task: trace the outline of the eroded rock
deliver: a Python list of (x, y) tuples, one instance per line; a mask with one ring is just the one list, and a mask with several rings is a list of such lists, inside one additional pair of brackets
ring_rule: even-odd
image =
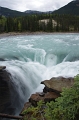
[(45, 103), (48, 102), (49, 102), (56, 99), (56, 98), (60, 96), (60, 95), (54, 92), (48, 92), (46, 93), (42, 96), (41, 97), (39, 93), (34, 94), (33, 93), (29, 99), (29, 101), (33, 106), (37, 106), (37, 102), (39, 102), (41, 100), (45, 102)]
[(10, 74), (5, 70), (6, 66), (0, 66), (0, 112), (2, 112), (6, 111), (6, 107), (9, 106), (10, 106), (11, 102), (10, 101), (10, 94), (9, 85), (10, 75), (9, 77)]
[[(21, 111), (28, 110), (26, 109), (32, 105), (35, 107), (37, 106), (37, 102), (39, 102), (41, 100), (45, 102), (45, 103), (48, 102), (53, 101), (60, 96), (60, 94), (62, 91), (63, 87), (70, 88), (74, 83), (74, 78), (69, 77), (71, 78), (58, 77), (54, 77), (49, 80), (42, 81), (41, 84), (44, 84), (45, 86), (42, 93), (38, 93), (32, 94), (30, 98), (29, 97), (29, 102), (25, 102), (27, 103), (25, 104), (23, 110)], [(20, 115), (22, 114), (23, 116), (22, 111)]]
[(65, 88), (70, 88), (74, 83), (74, 78), (70, 77), (71, 78), (58, 77), (54, 77), (49, 80), (42, 81), (42, 82), (40, 83), (45, 85), (45, 90), (43, 91), (48, 90), (46, 91), (51, 91), (62, 92), (62, 89)]
[(4, 70), (6, 67), (7, 66), (0, 66), (0, 71)]
[(6, 70), (6, 66), (0, 66), (0, 113), (4, 113), (8, 114), (6, 113), (11, 114), (15, 114), (16, 106), (14, 106), (14, 101), (17, 96), (19, 100), (19, 98), (17, 92), (15, 89), (15, 86), (11, 79), (11, 74), (7, 71)]

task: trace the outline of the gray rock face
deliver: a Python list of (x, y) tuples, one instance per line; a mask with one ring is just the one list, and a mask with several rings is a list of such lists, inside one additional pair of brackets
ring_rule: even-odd
[(17, 91), (15, 90), (15, 86), (11, 79), (11, 74), (6, 71), (6, 66), (0, 66), (0, 113), (13, 114), (15, 114), (16, 107), (14, 103), (14, 100), (16, 99), (13, 99), (18, 97), (19, 100), (19, 97)]
[(0, 66), (0, 71), (4, 70), (6, 67), (7, 66)]
[(70, 88), (74, 83), (74, 78), (69, 77), (71, 78), (58, 77), (54, 77), (49, 80), (42, 81), (41, 84), (44, 84), (47, 90), (48, 88), (50, 92), (51, 89), (51, 91), (54, 90), (52, 91), (62, 92), (62, 88)]
[(7, 72), (6, 72), (5, 68), (7, 67), (3, 66), (0, 66), (0, 112), (2, 112), (6, 111), (6, 106), (9, 106), (11, 104), (10, 101), (10, 96), (9, 83), (10, 78), (9, 75), (11, 75)]

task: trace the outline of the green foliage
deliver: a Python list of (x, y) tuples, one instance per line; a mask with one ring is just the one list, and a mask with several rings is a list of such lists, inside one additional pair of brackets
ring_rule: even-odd
[(59, 97), (54, 101), (49, 102), (51, 103), (44, 104), (42, 101), (38, 102), (38, 103), (37, 107), (33, 107), (33, 106), (24, 111), (23, 113), (25, 116), (24, 115), (24, 120), (29, 120), (27, 119), (32, 120), (78, 120), (79, 116), (78, 114), (79, 112), (79, 75), (77, 75), (74, 79), (74, 85), (70, 88), (63, 88), (63, 92), (61, 93), (61, 97)]
[[(67, 15), (61, 14), (63, 15), (57, 14), (47, 14), (49, 13), (45, 14), (44, 13), (42, 14), (38, 14), (34, 15), (36, 14), (26, 16), (16, 17), (12, 17), (8, 16), (7, 18), (2, 16), (0, 16), (0, 32), (27, 32), (25, 31), (33, 32), (38, 31), (53, 32), (63, 32), (67, 31), (67, 32), (71, 31), (75, 31), (78, 32), (79, 30), (79, 16), (71, 15)], [(47, 22), (44, 21), (47, 20)], [(54, 20), (55, 22), (52, 21)]]
[(58, 97), (55, 101), (51, 101), (50, 103), (45, 104), (41, 101), (38, 102), (37, 107), (34, 107), (32, 106), (23, 112), (24, 116), (24, 120), (29, 120), (27, 119), (32, 120), (78, 120), (79, 116), (78, 117), (79, 107), (79, 75), (77, 75), (74, 79), (74, 85), (70, 88), (63, 88), (63, 92), (61, 93), (61, 97)]
[(0, 19), (0, 32), (4, 32), (5, 31), (6, 19), (4, 16), (1, 16)]
[(27, 119), (32, 120), (45, 120), (43, 119), (44, 117), (44, 113), (43, 108), (44, 110), (44, 105), (43, 101), (39, 101), (37, 104), (37, 107), (32, 106), (27, 109), (23, 111), (24, 116), (24, 120), (29, 120)]
[(62, 94), (61, 92), (61, 97), (57, 98), (54, 103), (52, 100), (50, 103), (47, 103), (47, 109), (45, 111), (45, 115), (47, 119), (48, 120), (72, 120), (76, 119), (76, 115), (78, 114), (79, 110), (79, 75), (75, 77), (74, 81), (75, 81), (74, 85), (70, 88), (69, 89), (65, 88), (64, 87)]

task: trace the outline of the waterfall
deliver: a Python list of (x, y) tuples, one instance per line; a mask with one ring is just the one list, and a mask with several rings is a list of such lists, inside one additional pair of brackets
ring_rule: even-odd
[(13, 88), (14, 88), (11, 93), (11, 98), (12, 102), (11, 107), (14, 107), (15, 109), (15, 113), (19, 114), (25, 102), (27, 102), (31, 94), (37, 91), (42, 91), (42, 90), (44, 86), (40, 84), (42, 80), (51, 79), (49, 78), (60, 76), (69, 77), (73, 77), (79, 73), (79, 52), (78, 54), (79, 48), (79, 35), (77, 34), (54, 34), (52, 35), (40, 35), (18, 36), (1, 38), (0, 41), (0, 66), (6, 66), (6, 70), (11, 74), (11, 84), (13, 84)]

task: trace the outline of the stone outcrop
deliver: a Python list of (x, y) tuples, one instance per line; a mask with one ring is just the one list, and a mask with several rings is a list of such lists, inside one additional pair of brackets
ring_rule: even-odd
[(5, 68), (6, 70), (6, 66), (0, 66), (0, 71), (4, 70)]
[(52, 101), (53, 99), (53, 101), (58, 97), (59, 97), (61, 92), (62, 92), (63, 87), (68, 88), (70, 88), (74, 83), (74, 78), (69, 77), (71, 78), (58, 77), (54, 77), (49, 80), (42, 81), (41, 84), (44, 84), (45, 86), (42, 93), (36, 93), (31, 95), (29, 99), (29, 102), (25, 102), (27, 103), (25, 104), (23, 109), (20, 114), (20, 115), (24, 115), (23, 114), (22, 112), (26, 109), (32, 105), (36, 107), (37, 106), (37, 102), (39, 102), (41, 100), (45, 102), (45, 103), (48, 102)]
[(42, 93), (45, 95), (41, 96), (43, 95), (40, 95), (40, 93), (32, 94), (30, 98), (29, 99), (29, 103), (30, 101), (33, 106), (37, 106), (37, 102), (39, 102), (41, 100), (45, 102), (45, 103), (48, 102), (49, 102), (56, 99), (58, 96), (59, 98), (59, 94), (58, 94), (54, 92), (49, 92), (45, 93)]
[(12, 94), (14, 91), (14, 95), (16, 91), (14, 90), (14, 86), (11, 80), (11, 74), (6, 71), (6, 66), (0, 66), (0, 113), (4, 113), (8, 114), (6, 113), (13, 114), (15, 110), (15, 106), (13, 106), (13, 102), (12, 99), (13, 99), (12, 96), (13, 98)]
[(0, 66), (0, 112), (2, 112), (6, 111), (6, 106), (10, 105), (10, 97), (9, 84), (10, 76), (9, 78), (9, 74), (5, 69), (7, 68), (4, 66)]
[(47, 90), (47, 91), (51, 91), (60, 92), (58, 93), (62, 92), (62, 88), (66, 88), (64, 87), (69, 88), (73, 85), (74, 81), (74, 78), (70, 77), (71, 78), (58, 77), (54, 77), (49, 80), (42, 81), (42, 82), (40, 83), (45, 85), (44, 92)]
[(37, 106), (37, 102), (39, 102), (41, 100), (45, 102), (45, 103), (48, 102), (52, 101), (53, 99), (53, 101), (58, 97), (61, 95), (54, 92), (49, 92), (45, 93), (43, 92), (41, 93), (36, 93), (31, 95), (29, 99), (29, 100), (30, 101), (25, 103), (23, 108), (20, 114), (22, 117), (23, 115), (23, 111), (30, 107), (31, 107), (32, 104), (35, 108)]

